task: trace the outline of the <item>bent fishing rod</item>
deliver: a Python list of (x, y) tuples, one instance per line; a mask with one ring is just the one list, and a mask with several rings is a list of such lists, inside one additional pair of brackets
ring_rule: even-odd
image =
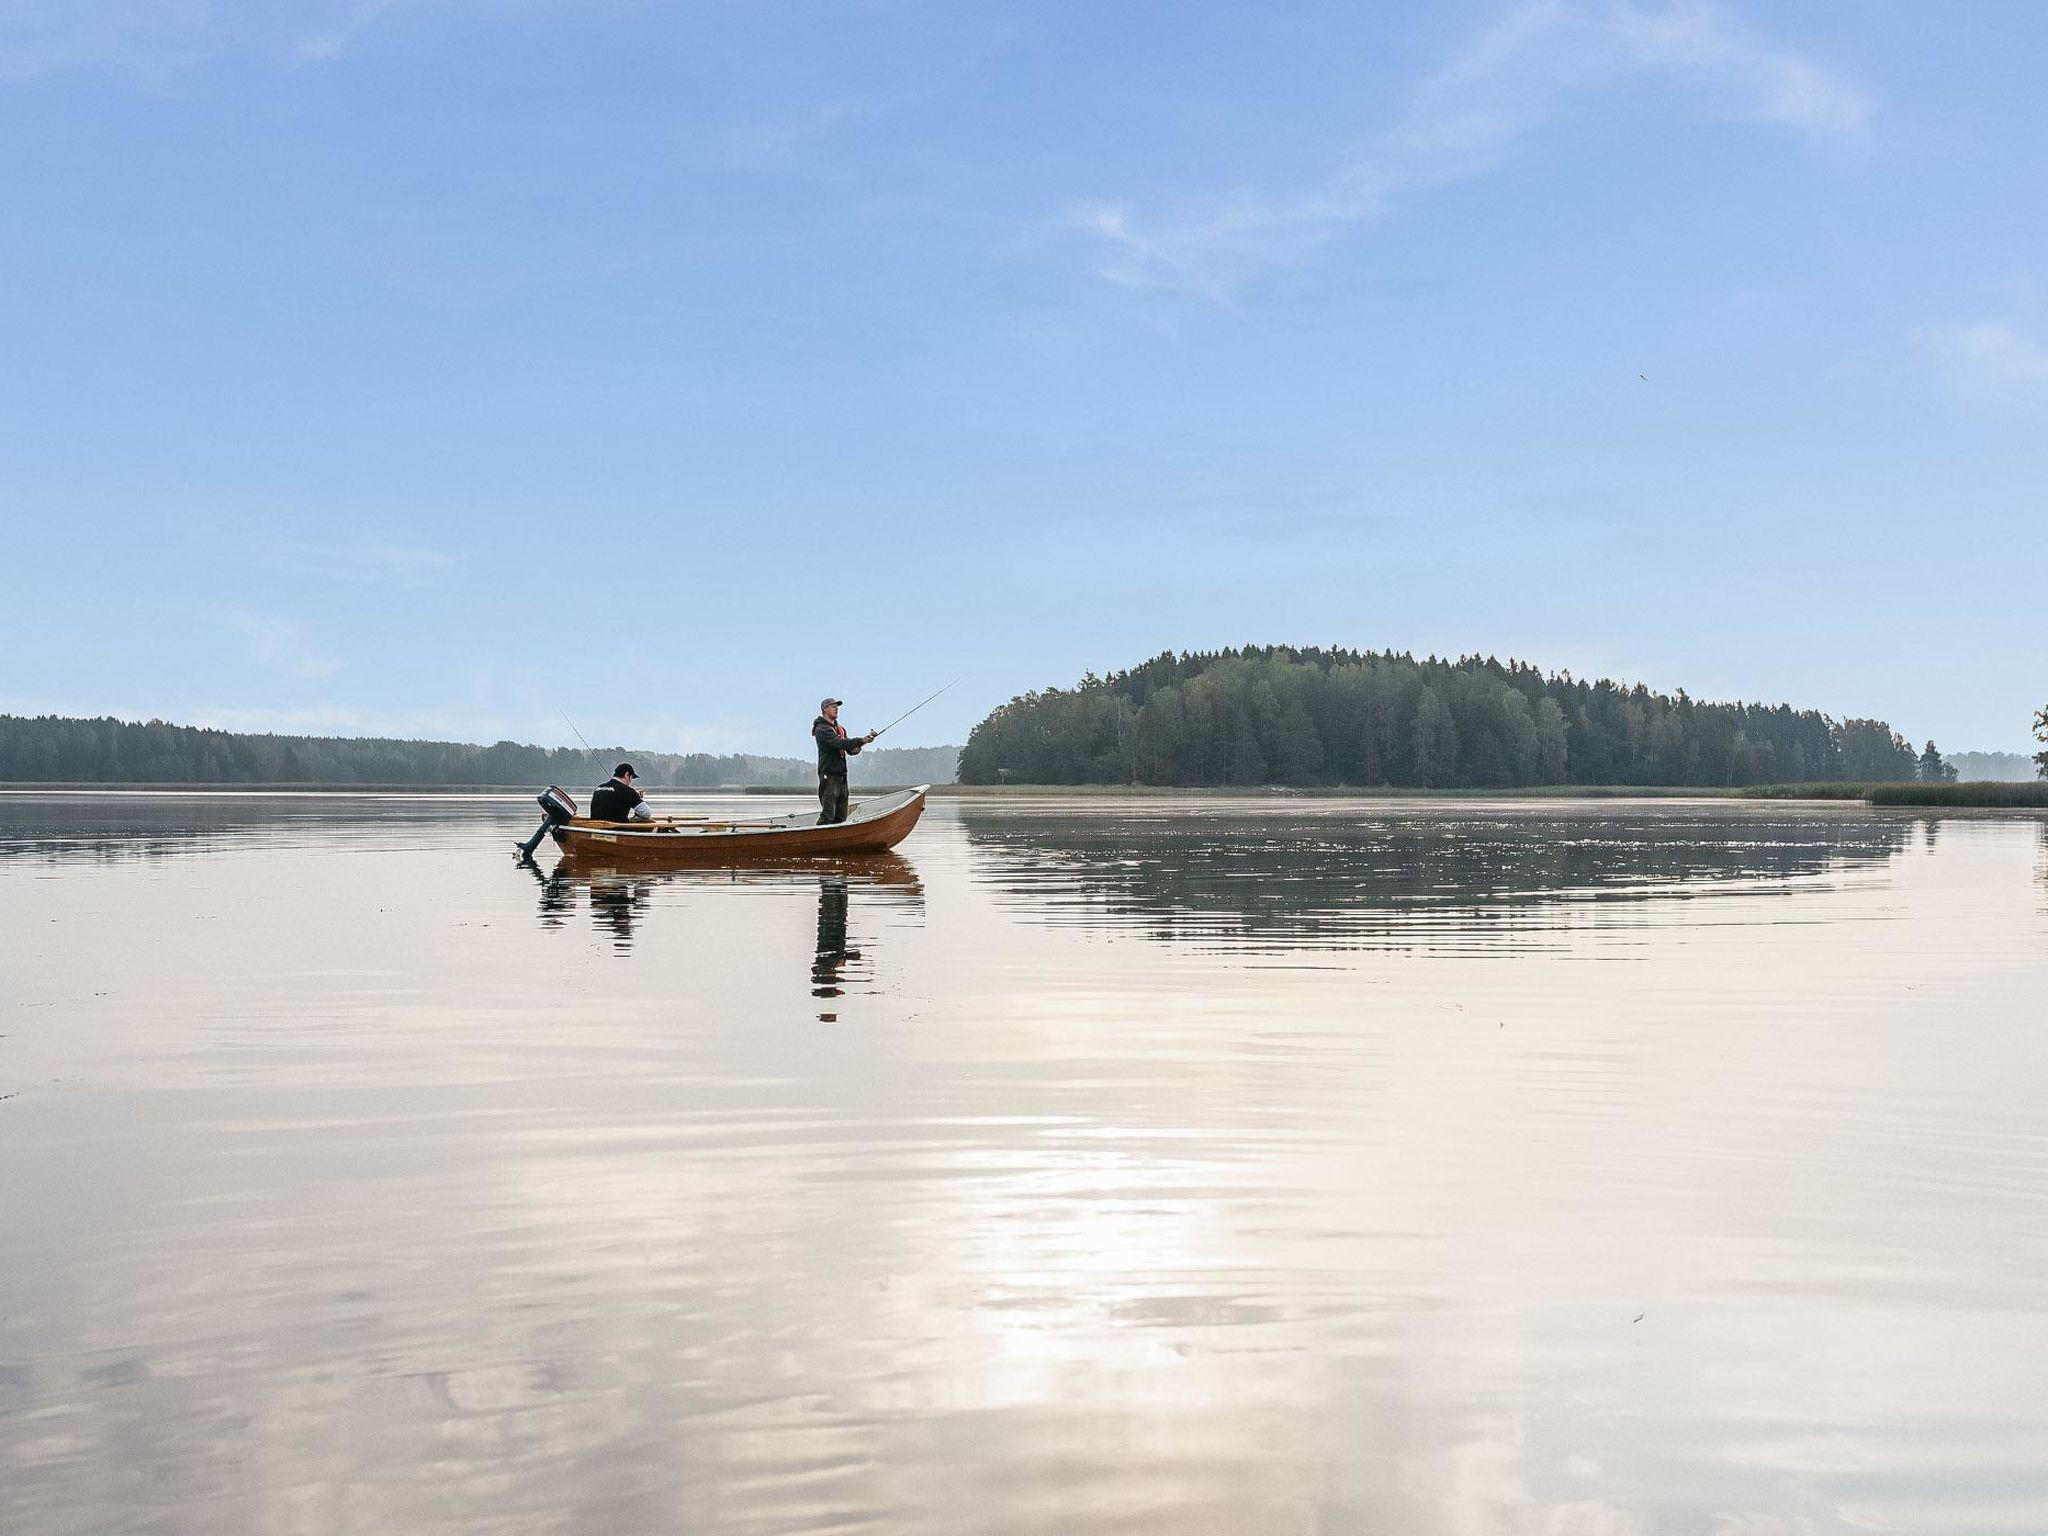
[(917, 712), (957, 684), (962, 679), (956, 678), (887, 724), (872, 733), (873, 738), (878, 738), (885, 732)]

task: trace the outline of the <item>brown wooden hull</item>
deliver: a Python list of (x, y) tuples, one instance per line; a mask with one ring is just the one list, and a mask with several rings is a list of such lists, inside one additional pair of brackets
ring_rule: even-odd
[(815, 825), (815, 812), (775, 818), (657, 822), (643, 825), (593, 822), (581, 817), (556, 827), (553, 834), (566, 861), (663, 867), (750, 863), (880, 852), (896, 847), (917, 824), (925, 802), (923, 787), (855, 806), (846, 822), (828, 826)]
[(699, 881), (712, 877), (722, 886), (729, 882), (786, 885), (793, 880), (842, 877), (860, 888), (886, 891), (907, 901), (922, 901), (925, 887), (915, 867), (898, 851), (751, 859), (726, 863), (703, 862), (663, 865), (617, 859), (592, 852), (581, 852), (574, 860), (564, 858), (546, 875), (535, 864), (534, 872), (544, 885), (553, 882), (588, 888), (623, 879), (649, 887), (672, 881)]

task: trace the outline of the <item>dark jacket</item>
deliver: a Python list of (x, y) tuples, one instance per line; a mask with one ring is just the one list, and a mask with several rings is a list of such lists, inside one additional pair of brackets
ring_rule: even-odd
[(858, 754), (864, 744), (860, 738), (847, 736), (843, 728), (829, 721), (821, 714), (814, 721), (812, 729), (817, 748), (818, 772), (821, 777), (845, 777), (848, 772), (847, 758), (849, 754)]
[(611, 779), (592, 792), (588, 816), (594, 820), (623, 822), (629, 819), (633, 809), (642, 803), (644, 797), (636, 788), (617, 779)]

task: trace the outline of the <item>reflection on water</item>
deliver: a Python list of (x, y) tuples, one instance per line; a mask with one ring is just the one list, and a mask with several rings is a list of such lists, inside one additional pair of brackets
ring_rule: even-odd
[(637, 923), (654, 908), (654, 897), (664, 884), (686, 889), (743, 884), (812, 887), (818, 892), (816, 940), (812, 972), (815, 996), (839, 997), (845, 965), (866, 959), (861, 950), (847, 947), (850, 894), (856, 889), (876, 892), (878, 899), (900, 909), (918, 910), (924, 893), (913, 866), (898, 853), (882, 853), (763, 863), (747, 867), (656, 870), (630, 866), (559, 862), (550, 870), (529, 857), (515, 863), (539, 884), (538, 916), (542, 929), (559, 930), (567, 923), (580, 893), (586, 893), (594, 930), (621, 955), (631, 952)]
[(820, 877), (816, 945), (812, 972), (813, 994), (821, 999), (841, 996), (845, 968), (848, 961), (862, 961), (862, 951), (848, 947), (847, 932), (849, 890), (845, 878), (837, 876)]
[(246, 849), (312, 849), (332, 842), (337, 818), (346, 818), (352, 848), (373, 845), (402, 850), (453, 826), (473, 827), (479, 814), (503, 815), (504, 797), (473, 793), (413, 793), (231, 792), (154, 793), (143, 791), (36, 793), (0, 790), (0, 861), (21, 860), (36, 864), (122, 863)]
[(967, 810), (962, 824), (1007, 904), (1046, 922), (1129, 927), (1159, 940), (1272, 948), (1553, 945), (1552, 930), (1589, 924), (1713, 921), (1712, 916), (1679, 900), (1792, 893), (1818, 880), (1878, 871), (1915, 835), (1912, 822), (1851, 813), (1820, 816), (1781, 809), (1655, 803), (1620, 816), (1594, 802), (1575, 809), (1385, 802), (1365, 814), (1342, 802), (1311, 805), (1279, 818), (1212, 802), (1207, 808), (1138, 809), (1112, 816), (1081, 809)]
[(2048, 1532), (2048, 1127), (2039, 1086), (2048, 1070), (2048, 835), (2038, 819), (1897, 817), (1853, 807), (1055, 801), (933, 805), (901, 857), (733, 871), (521, 870), (504, 848), (530, 828), (530, 802), (0, 801), (0, 1531), (278, 1533), (982, 1532), (1827, 1535)]

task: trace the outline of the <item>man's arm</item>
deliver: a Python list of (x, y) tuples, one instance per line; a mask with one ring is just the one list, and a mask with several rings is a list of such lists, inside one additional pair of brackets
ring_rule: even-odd
[(841, 736), (837, 727), (828, 722), (820, 722), (813, 727), (814, 738), (822, 745), (833, 747), (850, 754), (856, 754), (867, 744), (875, 739), (875, 733), (870, 733), (865, 736)]

